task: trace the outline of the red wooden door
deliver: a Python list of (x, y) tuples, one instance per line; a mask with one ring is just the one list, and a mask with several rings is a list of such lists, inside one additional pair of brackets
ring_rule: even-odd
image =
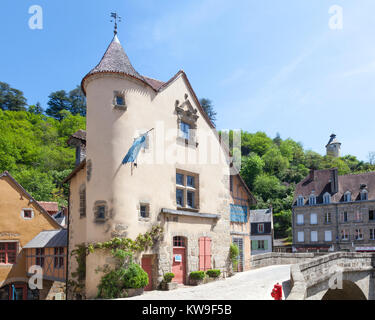
[(173, 278), (173, 282), (176, 282), (181, 284), (185, 284), (186, 282), (186, 265), (185, 252), (185, 248), (181, 247), (174, 247), (173, 250), (173, 256), (172, 273), (174, 273), (175, 277)]
[(204, 271), (211, 269), (211, 239), (208, 237), (202, 237), (200, 238), (199, 239), (199, 270)]
[(145, 270), (148, 275), (149, 281), (148, 285), (143, 289), (146, 291), (151, 291), (152, 289), (152, 258), (150, 257), (142, 257), (141, 265), (144, 270)]

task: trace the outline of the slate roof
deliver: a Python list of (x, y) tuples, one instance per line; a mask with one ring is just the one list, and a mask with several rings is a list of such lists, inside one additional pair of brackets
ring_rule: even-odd
[(338, 177), (338, 192), (332, 194), (331, 189), (331, 184), (333, 172), (334, 169), (328, 169), (324, 170), (317, 170), (313, 171), (313, 175), (310, 175), (297, 184), (294, 196), (294, 206), (297, 199), (301, 194), (304, 198), (304, 203), (308, 205), (308, 199), (313, 190), (317, 198), (317, 204), (323, 203), (323, 196), (327, 191), (331, 196), (331, 202), (344, 202), (344, 195), (347, 191), (351, 192), (352, 201), (360, 200), (361, 185), (366, 185), (366, 189), (368, 192), (368, 200), (375, 200), (375, 172), (369, 172), (360, 174), (340, 175)]
[(102, 58), (98, 65), (94, 68), (86, 75), (82, 81), (82, 89), (84, 90), (83, 84), (86, 78), (91, 75), (98, 73), (120, 73), (128, 75), (147, 83), (147, 81), (136, 71), (132, 65), (121, 44), (116, 34), (113, 39)]
[(272, 221), (272, 209), (268, 208), (270, 209), (262, 209), (254, 210), (250, 210), (250, 223), (273, 222)]
[(38, 235), (28, 242), (24, 248), (46, 248), (63, 247), (67, 246), (67, 231), (66, 229), (63, 229), (59, 230), (42, 231)]
[(332, 134), (330, 137), (330, 139), (326, 146), (327, 147), (328, 145), (338, 143), (336, 144), (341, 144), (337, 139), (335, 134)]

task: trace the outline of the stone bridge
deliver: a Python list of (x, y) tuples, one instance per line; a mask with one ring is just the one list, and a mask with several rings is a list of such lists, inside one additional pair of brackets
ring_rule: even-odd
[(311, 259), (301, 263), (292, 265), (290, 281), (291, 291), (287, 298), (289, 300), (375, 300), (374, 284), (375, 268), (375, 254), (369, 253), (360, 253), (338, 252)]

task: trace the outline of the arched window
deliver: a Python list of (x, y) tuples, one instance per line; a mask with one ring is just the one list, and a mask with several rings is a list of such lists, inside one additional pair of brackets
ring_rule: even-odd
[(361, 201), (365, 201), (368, 200), (368, 191), (364, 189), (364, 190), (361, 191), (361, 197), (360, 195)]
[(352, 192), (348, 191), (344, 194), (344, 201), (347, 202), (351, 202), (351, 193)]
[(304, 197), (301, 195), (300, 195), (297, 200), (297, 206), (303, 206), (304, 204)]
[(313, 194), (311, 194), (309, 198), (309, 204), (312, 205), (316, 205), (316, 196)]
[(331, 196), (328, 192), (324, 194), (323, 197), (323, 203), (326, 204), (332, 203), (331, 202)]

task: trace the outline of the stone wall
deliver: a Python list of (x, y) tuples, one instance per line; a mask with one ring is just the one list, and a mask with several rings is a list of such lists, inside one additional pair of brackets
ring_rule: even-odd
[(273, 253), (259, 254), (261, 255), (252, 256), (250, 262), (252, 269), (256, 268), (260, 268), (273, 265), (280, 265), (297, 264), (314, 259), (318, 256), (324, 255), (324, 253), (293, 253), (271, 252)]
[(55, 281), (44, 280), (43, 283), (43, 289), (40, 290), (39, 299), (42, 300), (65, 300), (66, 285), (65, 282)]

